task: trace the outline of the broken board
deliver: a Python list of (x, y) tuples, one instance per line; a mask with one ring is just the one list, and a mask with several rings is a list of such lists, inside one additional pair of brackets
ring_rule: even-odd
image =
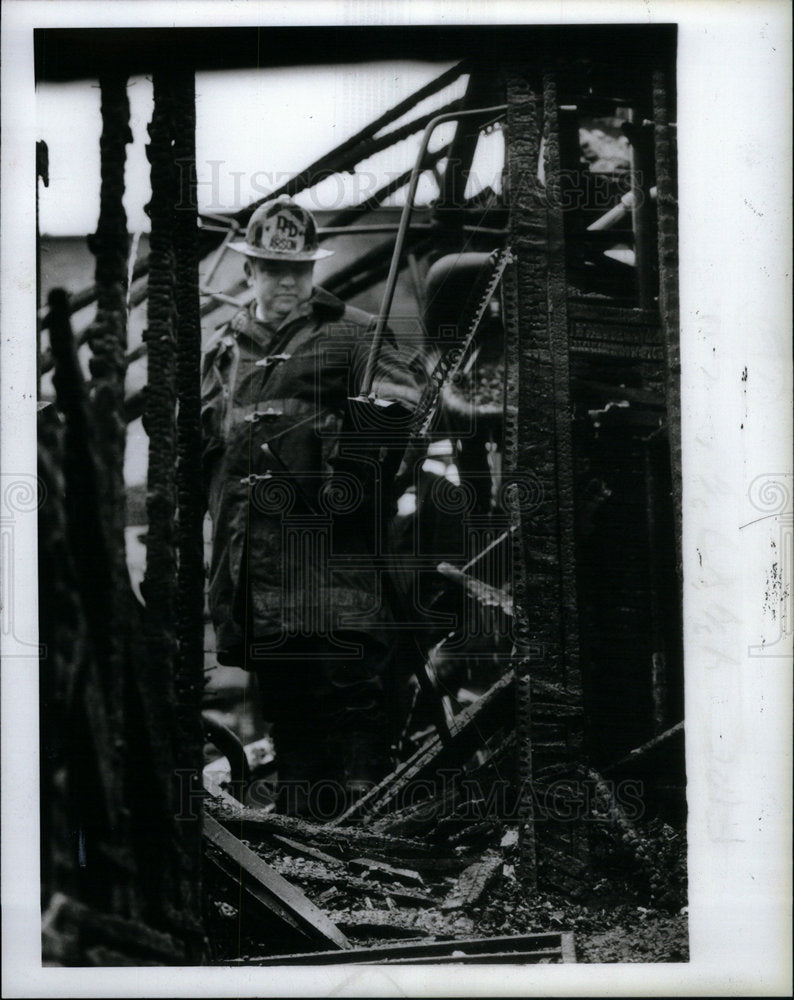
[(312, 939), (340, 949), (349, 949), (351, 944), (335, 924), (296, 887), (290, 883), (205, 811), (203, 819), (203, 834), (207, 841), (218, 849), (219, 854), (213, 858), (221, 870), (229, 877), (238, 881), (246, 892), (257, 900), (262, 907)]

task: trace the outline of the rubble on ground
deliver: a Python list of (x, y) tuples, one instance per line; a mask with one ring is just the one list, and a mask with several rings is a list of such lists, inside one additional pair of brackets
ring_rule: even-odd
[[(353, 951), (379, 946), (408, 947), (412, 944), (550, 933), (572, 934), (578, 961), (686, 961), (686, 848), (684, 832), (659, 818), (635, 817), (614, 792), (615, 782), (584, 766), (538, 776), (537, 802), (554, 804), (583, 837), (586, 853), (577, 855), (561, 818), (537, 812), (531, 825), (516, 813), (517, 798), (511, 762), (515, 756), (514, 734), (503, 726), (504, 713), (493, 708), (511, 693), (508, 675), (487, 694), (457, 716), (445, 741), (430, 733), (415, 752), (353, 808), (326, 824), (275, 814), (270, 806), (244, 806), (225, 791), (216, 762), (205, 809), (273, 872), (296, 889), (336, 927)], [(216, 962), (263, 959), (310, 951), (320, 945), (274, 924), (270, 933), (251, 914), (250, 901), (241, 907), (211, 879), (208, 884), (210, 929)], [(536, 858), (535, 881), (527, 876), (527, 837)], [(541, 952), (525, 961), (562, 961), (561, 952)], [(259, 764), (272, 781), (273, 760), (266, 756)], [(432, 783), (440, 768), (447, 776), (446, 782)]]

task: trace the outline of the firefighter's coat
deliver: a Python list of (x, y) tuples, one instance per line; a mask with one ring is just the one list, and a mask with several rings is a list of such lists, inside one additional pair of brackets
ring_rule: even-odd
[[(373, 492), (373, 479), (364, 460), (359, 476), (355, 462), (339, 462), (340, 432), (347, 398), (357, 392), (370, 348), (375, 319), (317, 287), (310, 301), (289, 315), (277, 329), (255, 318), (255, 302), (218, 331), (205, 354), (202, 373), (202, 413), (205, 474), (213, 532), (209, 596), (220, 662), (249, 666), (243, 651), (259, 640), (266, 646), (290, 634), (324, 634), (353, 631), (380, 638), (392, 615), (383, 581), (383, 567), (373, 552), (385, 512)], [(418, 400), (417, 368), (402, 355), (390, 335), (383, 343), (373, 385), (374, 395), (411, 409)]]

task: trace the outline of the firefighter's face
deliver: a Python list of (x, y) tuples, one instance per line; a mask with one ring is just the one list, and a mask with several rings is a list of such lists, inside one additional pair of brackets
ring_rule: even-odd
[(249, 258), (245, 265), (258, 305), (258, 316), (268, 321), (283, 319), (295, 308), (310, 298), (312, 291), (314, 261), (277, 261)]

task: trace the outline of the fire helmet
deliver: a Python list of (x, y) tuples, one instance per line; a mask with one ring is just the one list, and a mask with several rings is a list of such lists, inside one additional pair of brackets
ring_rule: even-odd
[(271, 260), (314, 261), (331, 255), (335, 251), (320, 249), (316, 223), (311, 213), (287, 197), (281, 197), (264, 203), (254, 211), (248, 224), (245, 241), (230, 243), (229, 248), (250, 257)]

